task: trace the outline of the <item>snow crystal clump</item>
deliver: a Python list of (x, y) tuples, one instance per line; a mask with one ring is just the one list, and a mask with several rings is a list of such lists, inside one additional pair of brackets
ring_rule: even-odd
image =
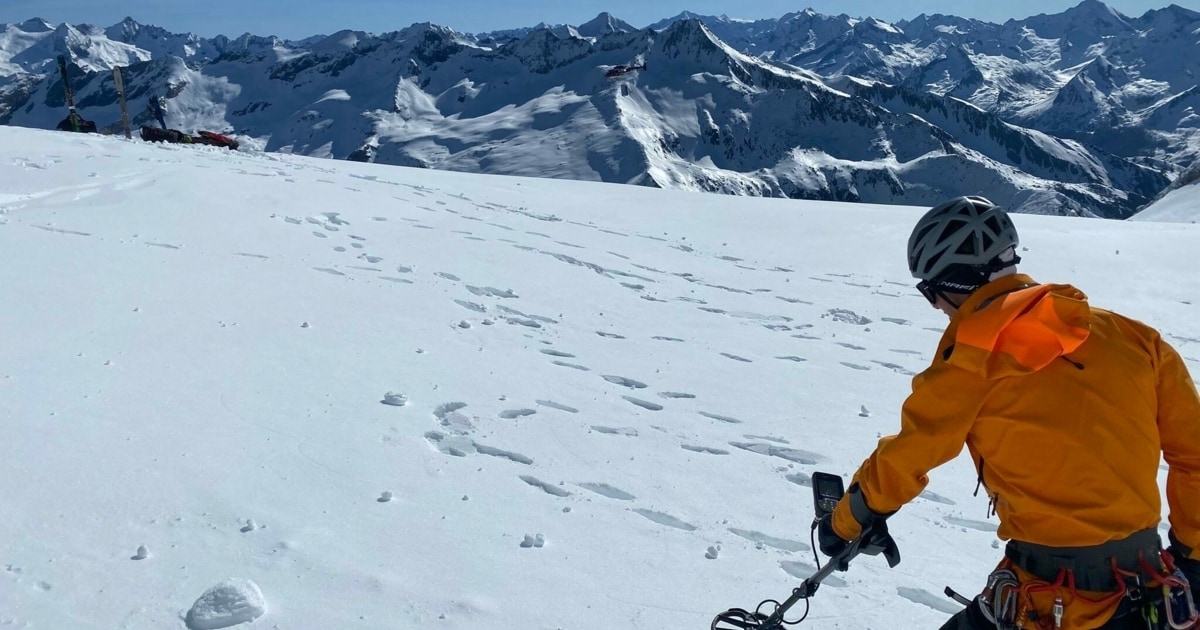
[(829, 317), (835, 321), (851, 324), (864, 326), (872, 323), (872, 320), (847, 309), (831, 309), (821, 316), (822, 318)]
[(386, 405), (402, 407), (408, 404), (409, 401), (406, 395), (392, 392), (387, 392), (384, 397), (380, 402)]
[(266, 603), (258, 586), (252, 581), (247, 579), (231, 578), (212, 587), (203, 593), (188, 612), (185, 625), (191, 630), (214, 630), (252, 621), (266, 613)]

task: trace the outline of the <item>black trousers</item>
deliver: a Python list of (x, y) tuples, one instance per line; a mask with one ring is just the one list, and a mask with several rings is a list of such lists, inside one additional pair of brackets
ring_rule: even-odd
[[(964, 610), (954, 615), (939, 630), (996, 630), (996, 626), (987, 619), (976, 600)], [(1147, 630), (1147, 625), (1140, 613), (1131, 606), (1123, 602), (1120, 606), (1112, 619), (1102, 627), (1102, 630)]]

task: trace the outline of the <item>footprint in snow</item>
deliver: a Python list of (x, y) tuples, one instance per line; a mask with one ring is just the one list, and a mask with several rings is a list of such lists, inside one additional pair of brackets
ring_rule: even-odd
[(626, 427), (618, 428), (594, 425), (589, 428), (595, 431), (603, 434), (614, 435), (618, 435), (630, 437), (638, 437), (638, 431), (634, 428)]
[(785, 551), (794, 552), (806, 551), (811, 549), (810, 545), (803, 542), (773, 537), (763, 533), (751, 530), (747, 530), (736, 528), (729, 528), (728, 531), (742, 538), (755, 543), (758, 548), (769, 547)]
[(456, 457), (465, 457), (476, 452), (476, 448), (475, 443), (471, 439), (464, 436), (449, 436), (438, 431), (430, 431), (425, 433), (425, 439), (439, 451), (444, 454)]
[(499, 414), (502, 419), (514, 419), (537, 414), (536, 410), (525, 408), (522, 409), (504, 410)]
[(869, 367), (849, 362), (840, 362), (840, 364), (853, 369), (863, 371), (869, 371), (870, 369)]
[(742, 422), (738, 419), (723, 415), (700, 411), (699, 414), (705, 417), (722, 422), (730, 424), (741, 424)]
[(861, 346), (845, 342), (835, 342), (840, 346), (857, 351), (862, 351), (867, 349)]
[(641, 508), (631, 510), (636, 513), (658, 524), (686, 531), (694, 531), (698, 529), (697, 527), (669, 514)]
[(914, 603), (923, 605), (942, 613), (949, 614), (953, 614), (963, 609), (949, 601), (943, 596), (939, 596), (923, 589), (901, 586), (897, 588), (897, 594), (906, 599)]
[(531, 486), (538, 488), (548, 494), (559, 497), (567, 497), (572, 496), (570, 492), (556, 485), (540, 480), (535, 477), (527, 475), (520, 475), (520, 479)]
[(579, 413), (578, 409), (565, 405), (549, 400), (537, 400), (535, 401), (538, 405), (571, 413)]
[(783, 356), (778, 356), (774, 358), (781, 360), (785, 360), (799, 363), (800, 362), (804, 362), (807, 360), (799, 356), (791, 355), (787, 355)]
[(609, 498), (626, 501), (631, 501), (637, 498), (631, 494), (607, 484), (601, 483), (578, 483), (577, 485), (582, 488)]
[(345, 274), (341, 272), (334, 269), (314, 267), (314, 270), (319, 272), (337, 276), (345, 276)]
[[(533, 314), (527, 314), (517, 310), (504, 306), (498, 306), (497, 310), (525, 320), (536, 322), (552, 324), (558, 324), (558, 320), (549, 317)], [(534, 325), (530, 327), (540, 327), (540, 325)], [(517, 297), (514, 295), (504, 297)], [(517, 322), (529, 326), (523, 322)]]
[(439, 272), (434, 272), (434, 275), (439, 277), (453, 281), (460, 281), (461, 279), (457, 276), (453, 274), (445, 272)]
[(654, 336), (650, 338), (654, 340), (677, 342), (684, 342), (685, 340), (680, 338), (665, 336)]
[(693, 452), (705, 454), (720, 455), (728, 455), (729, 451), (722, 449), (684, 444), (680, 448)]
[(919, 356), (923, 353), (914, 350), (900, 349), (890, 349), (889, 351), (891, 352), (908, 355), (915, 356)]
[(561, 358), (575, 358), (575, 355), (565, 352), (557, 350), (551, 349), (540, 349), (539, 352), (546, 355)]
[(764, 436), (749, 434), (743, 436), (748, 439), (766, 440), (767, 441), (782, 444), (789, 444), (788, 440), (782, 438), (770, 436)]
[(327, 237), (329, 236), (322, 232), (317, 231), (313, 231), (312, 233), (315, 237), (322, 238), (329, 238)]
[(825, 458), (818, 454), (788, 447), (782, 447), (764, 443), (729, 442), (730, 446), (767, 456), (778, 457), (796, 463), (807, 465), (815, 465)]
[(872, 362), (902, 375), (912, 376), (916, 373), (897, 364), (875, 360), (870, 361)]
[(927, 490), (919, 494), (919, 498), (927, 500), (946, 505), (956, 505), (956, 502), (948, 498)]
[(911, 325), (910, 321), (905, 319), (899, 318), (884, 317), (880, 319), (885, 322), (892, 323), (898, 325)]
[(626, 339), (626, 337), (617, 334), (599, 331), (597, 331), (596, 334), (602, 337), (614, 339)]
[(647, 385), (636, 380), (620, 376), (610, 375), (603, 375), (602, 378), (607, 381), (614, 384), (632, 389), (643, 389), (647, 387)]
[(740, 362), (748, 363), (752, 363), (753, 361), (749, 359), (736, 355), (728, 353), (722, 352), (720, 355), (726, 358)]
[(473, 294), (482, 297), (493, 297), (510, 299), (520, 297), (510, 290), (503, 290), (492, 287), (478, 287), (467, 285), (467, 290)]
[(412, 280), (387, 276), (380, 276), (379, 278), (383, 280), (395, 283), (406, 284), (415, 284)]
[(998, 528), (997, 524), (986, 521), (981, 521), (948, 516), (942, 518), (946, 522), (959, 527), (985, 532), (996, 532)]
[(696, 395), (688, 393), (678, 392), (660, 392), (658, 395), (663, 398), (670, 399), (695, 399)]
[(804, 487), (811, 487), (812, 485), (810, 474), (799, 472), (801, 473), (794, 473), (785, 475), (785, 479), (791, 482)]
[(491, 447), (474, 441), (474, 445), (478, 453), (512, 461), (518, 463), (526, 465), (532, 465), (534, 461), (530, 458), (517, 452)]
[(453, 301), (462, 307), (477, 313), (487, 313), (487, 307), (477, 303), (456, 299)]
[(558, 366), (565, 367), (581, 371), (590, 371), (590, 368), (582, 365), (570, 363), (562, 361), (552, 361), (552, 364)]
[(622, 396), (623, 399), (639, 407), (652, 411), (661, 411), (665, 408), (659, 404), (629, 396)]
[(830, 309), (820, 316), (822, 319), (829, 318), (837, 322), (863, 326), (871, 324), (872, 320), (847, 309)]
[(458, 412), (467, 406), (465, 403), (457, 402), (451, 402), (440, 405), (436, 407), (433, 413), (441, 425), (454, 432), (464, 434), (472, 430), (474, 427), (469, 418)]

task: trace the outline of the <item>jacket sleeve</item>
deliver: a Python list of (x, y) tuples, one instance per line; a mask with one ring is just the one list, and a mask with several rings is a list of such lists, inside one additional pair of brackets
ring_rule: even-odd
[[(854, 481), (858, 483), (868, 507), (876, 513), (890, 514), (919, 495), (928, 483), (927, 472), (959, 455), (964, 445), (967, 435), (979, 411), (981, 378), (940, 360), (913, 379), (913, 390), (901, 408), (901, 428), (898, 434), (882, 438), (876, 449), (855, 474)], [(844, 540), (854, 540), (861, 532), (861, 525), (853, 516), (847, 499), (842, 499), (833, 513), (833, 528)]]
[(1157, 419), (1164, 458), (1169, 467), (1167, 479), (1166, 494), (1170, 511), (1169, 519), (1174, 537), (1192, 549), (1191, 558), (1200, 560), (1200, 396), (1184, 362), (1178, 352), (1156, 334), (1154, 338), (1157, 359), (1157, 384), (1158, 404)]

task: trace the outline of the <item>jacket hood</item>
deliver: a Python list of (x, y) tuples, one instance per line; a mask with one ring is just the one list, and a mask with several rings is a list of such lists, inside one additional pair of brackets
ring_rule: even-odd
[(1055, 360), (1076, 350), (1089, 337), (1091, 313), (1085, 294), (1071, 285), (1041, 285), (1025, 274), (1015, 274), (995, 280), (972, 294), (955, 315), (945, 336), (953, 339), (953, 350), (947, 360), (951, 364), (989, 379), (1033, 373), (1049, 365)]

